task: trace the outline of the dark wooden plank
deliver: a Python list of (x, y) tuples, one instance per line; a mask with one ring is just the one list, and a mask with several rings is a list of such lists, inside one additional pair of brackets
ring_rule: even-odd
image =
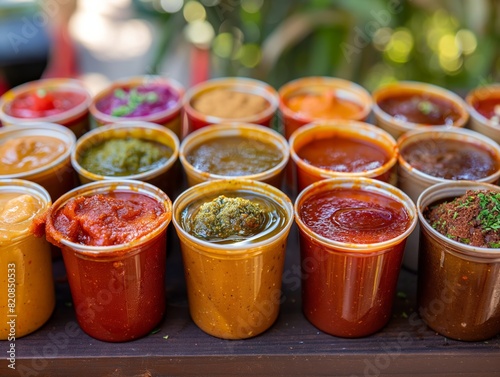
[[(238, 341), (226, 341), (209, 336), (196, 327), (189, 317), (180, 253), (175, 241), (170, 242), (171, 247), (167, 260), (167, 313), (158, 333), (127, 343), (104, 343), (87, 336), (77, 327), (67, 283), (60, 278), (64, 272), (62, 261), (56, 262), (57, 288), (57, 307), (52, 317), (42, 329), (16, 341), (17, 355), (17, 371), (8, 370), (3, 362), (0, 368), (0, 376), (187, 376), (203, 375), (226, 376), (267, 376), (271, 375), (304, 376), (409, 376), (500, 376), (500, 336), (484, 342), (462, 342), (445, 339), (426, 328), (414, 313), (416, 290), (416, 274), (402, 269), (399, 281), (399, 291), (406, 293), (406, 298), (396, 298), (393, 317), (387, 326), (377, 334), (362, 339), (344, 339), (331, 336), (319, 331), (306, 320), (301, 312), (298, 240), (295, 226), (290, 236), (283, 285), (285, 299), (278, 319), (271, 329), (256, 338)], [(2, 349), (8, 345), (4, 341)]]

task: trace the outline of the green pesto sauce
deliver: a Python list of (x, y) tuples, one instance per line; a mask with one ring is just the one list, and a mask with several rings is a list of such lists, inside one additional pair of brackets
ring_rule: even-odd
[(105, 141), (86, 150), (80, 161), (80, 165), (85, 169), (92, 173), (107, 176), (125, 176), (134, 175), (154, 169), (165, 163), (174, 152), (168, 147), (159, 143), (133, 138), (126, 138), (124, 139), (110, 139)]

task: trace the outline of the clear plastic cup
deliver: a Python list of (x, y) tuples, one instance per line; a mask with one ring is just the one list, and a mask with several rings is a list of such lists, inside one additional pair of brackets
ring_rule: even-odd
[[(320, 180), (338, 177), (364, 177), (376, 179), (393, 184), (396, 184), (396, 165), (398, 154), (398, 149), (396, 145), (396, 141), (386, 132), (375, 126), (362, 122), (343, 120), (333, 120), (306, 125), (296, 130), (292, 135), (289, 142), (292, 160), (294, 161), (296, 168), (296, 184), (297, 192), (301, 191), (309, 185)], [(384, 151), (387, 158), (380, 166), (363, 171), (336, 171), (318, 167), (303, 159), (299, 155), (300, 149), (312, 142), (323, 139), (335, 138), (338, 137), (353, 139), (362, 143)], [(351, 152), (354, 157), (357, 152), (355, 150)]]
[[(43, 122), (44, 123), (57, 123), (70, 129), (78, 137), (82, 135), (89, 130), (89, 106), (91, 102), (91, 95), (81, 81), (73, 79), (59, 78), (53, 79), (45, 79), (29, 82), (16, 87), (5, 93), (0, 99), (0, 120), (4, 126), (14, 126), (25, 123)], [(54, 92), (63, 91), (78, 94), (82, 101), (67, 109), (59, 113), (34, 117), (25, 117), (15, 116), (11, 114), (11, 107), (14, 101), (20, 97), (38, 91)], [(68, 101), (68, 97), (64, 100)]]
[[(45, 123), (28, 123), (14, 127), (7, 127), (0, 129), (0, 146), (10, 140), (15, 140), (22, 141), (29, 137), (40, 137), (39, 141), (42, 142), (44, 137), (48, 137), (59, 140), (64, 146), (64, 151), (56, 156), (54, 159), (50, 159), (39, 166), (32, 168), (28, 167), (25, 171), (19, 171), (15, 173), (7, 174), (0, 174), (0, 179), (25, 179), (39, 184), (47, 190), (54, 201), (62, 195), (72, 189), (76, 186), (76, 178), (75, 173), (71, 165), (70, 155), (71, 151), (75, 144), (76, 140), (75, 134), (66, 127), (57, 124)], [(33, 153), (33, 158), (37, 155)]]
[[(378, 331), (385, 326), (392, 316), (392, 308), (406, 239), (416, 225), (417, 217), (414, 203), (403, 192), (389, 184), (368, 178), (333, 178), (312, 184), (299, 194), (295, 202), (295, 219), (299, 229), (300, 241), (302, 277), (302, 308), (307, 319), (319, 329), (331, 335), (350, 338), (366, 336)], [(323, 213), (318, 208), (325, 203), (322, 198), (339, 193), (345, 202), (334, 210), (329, 218), (323, 218), (323, 226), (339, 221), (344, 232), (342, 241), (319, 234), (310, 227), (310, 219), (305, 206), (316, 208), (315, 213)], [(362, 243), (360, 236), (379, 230), (395, 236), (379, 242), (366, 241)], [(388, 228), (395, 225), (403, 227), (396, 232)], [(406, 217), (406, 224), (398, 225), (402, 215)], [(351, 200), (357, 200), (356, 207), (350, 207)], [(373, 214), (379, 211), (383, 214), (380, 217)], [(375, 208), (373, 203), (384, 203)], [(392, 208), (393, 214), (389, 215), (388, 210)]]
[[(108, 124), (112, 124), (124, 121), (130, 121), (149, 122), (158, 124), (167, 128), (174, 132), (181, 141), (183, 134), (183, 127), (182, 123), (183, 119), (182, 110), (182, 106), (184, 94), (184, 88), (181, 84), (174, 80), (152, 75), (153, 76), (142, 76), (132, 77), (116, 81), (96, 95), (89, 107), (94, 123), (93, 125), (98, 127)], [(174, 105), (158, 112), (154, 112), (143, 116), (114, 116), (99, 110), (99, 103), (104, 98), (110, 95), (118, 89), (132, 89), (146, 85), (155, 85), (167, 87), (178, 97)]]
[(420, 240), (417, 302), (419, 315), (431, 329), (448, 338), (466, 341), (478, 341), (488, 339), (500, 333), (500, 304), (498, 293), (500, 289), (500, 249), (475, 247), (454, 241), (438, 232), (428, 223), (423, 214), (426, 208), (443, 201), (448, 201), (465, 194), (467, 190), (487, 190), (500, 191), (500, 187), (486, 183), (467, 181), (439, 183), (428, 188), (419, 196), (417, 207), (421, 233)]
[[(304, 125), (315, 122), (327, 120), (341, 119), (363, 121), (367, 120), (372, 108), (372, 100), (370, 95), (367, 90), (355, 83), (347, 80), (329, 77), (306, 77), (290, 81), (279, 89), (280, 104), (279, 108), (282, 116), (285, 137), (289, 139), (293, 132)], [(287, 104), (288, 100), (294, 96), (308, 94), (323, 94), (326, 92), (332, 92), (332, 97), (351, 102), (357, 105), (358, 109), (350, 114), (344, 115), (340, 113), (334, 118), (328, 117), (315, 117), (292, 110)]]
[[(179, 146), (179, 141), (175, 133), (167, 128), (153, 123), (137, 121), (127, 121), (100, 127), (91, 131), (79, 139), (71, 153), (71, 162), (78, 175), (81, 184), (102, 180), (121, 180), (126, 179), (143, 181), (152, 184), (168, 194), (172, 199), (180, 191), (182, 181), (181, 168), (178, 162)], [(92, 173), (84, 168), (81, 164), (82, 157), (88, 149), (100, 144), (107, 140), (114, 139), (124, 139), (127, 138), (132, 138), (159, 143), (167, 147), (172, 150), (172, 155), (162, 164), (150, 170), (126, 176), (110, 176)]]
[[(17, 179), (0, 179), (0, 271), (3, 277), (0, 281), (0, 314), (3, 319), (0, 329), (0, 339), (12, 341), (33, 332), (42, 326), (50, 317), (55, 306), (55, 296), (52, 269), (50, 244), (43, 238), (36, 237), (31, 230), (35, 217), (43, 214), (51, 204), (50, 196), (44, 188), (35, 183)], [(12, 218), (5, 223), (3, 212), (6, 199), (19, 195), (28, 195), (34, 199), (35, 205), (26, 200), (22, 200), (22, 205), (16, 206), (17, 210), (15, 216), (21, 216), (14, 222)], [(19, 211), (24, 211), (22, 216)]]
[[(186, 93), (184, 107), (187, 117), (188, 127), (188, 131), (192, 132), (208, 125), (232, 122), (251, 123), (271, 127), (273, 119), (276, 113), (278, 106), (278, 95), (275, 89), (266, 83), (258, 80), (239, 77), (228, 77), (224, 78), (213, 79), (200, 83), (189, 89)], [(267, 101), (268, 105), (265, 109), (257, 111), (256, 113), (243, 117), (224, 117), (214, 116), (208, 113), (203, 113), (195, 108), (194, 102), (202, 96), (215, 90), (226, 90), (254, 95), (258, 96)], [(220, 106), (224, 106), (223, 102)]]
[[(181, 194), (174, 203), (173, 222), (180, 240), (187, 286), (190, 314), (196, 325), (211, 336), (227, 339), (243, 339), (255, 336), (267, 330), (275, 321), (279, 313), (282, 275), (284, 265), (287, 237), (293, 221), (293, 206), (287, 196), (273, 186), (258, 181), (236, 180), (220, 180), (206, 182), (192, 187)], [(257, 198), (264, 203), (270, 203), (282, 212), (277, 221), (279, 225), (271, 232), (263, 235), (250, 242), (228, 243), (224, 244), (209, 242), (191, 235), (183, 226), (183, 217), (188, 216), (183, 213), (189, 206), (200, 201), (209, 201), (221, 194), (228, 196), (250, 195), (253, 199)]]
[[(409, 81), (402, 81), (384, 86), (374, 91), (372, 95), (374, 103), (373, 110), (375, 117), (375, 124), (389, 133), (396, 139), (406, 132), (418, 129), (427, 129), (431, 128), (440, 130), (455, 127), (459, 128), (465, 127), (469, 119), (466, 103), (457, 95), (450, 91), (441, 87), (425, 83)], [(415, 123), (393, 116), (381, 109), (380, 105), (380, 101), (390, 98), (397, 98), (403, 95), (408, 95), (423, 96), (428, 100), (435, 98), (435, 99), (446, 102), (452, 106), (457, 115), (457, 119), (451, 124), (430, 125), (425, 123)]]
[[(268, 183), (278, 188), (282, 185), (284, 171), (289, 159), (289, 151), (288, 144), (282, 135), (273, 130), (263, 126), (243, 123), (228, 123), (204, 127), (192, 133), (185, 138), (181, 144), (179, 157), (187, 177), (188, 185), (193, 186), (200, 183), (211, 180), (236, 178), (239, 179), (256, 180)], [(211, 141), (220, 141), (234, 137), (243, 138), (242, 142), (238, 149), (234, 151), (235, 158), (241, 159), (241, 163), (245, 164), (246, 154), (250, 148), (257, 150), (266, 148), (266, 144), (270, 144), (282, 154), (282, 158), (277, 164), (272, 167), (257, 173), (237, 176), (236, 173), (231, 175), (223, 175), (208, 171), (201, 170), (189, 162), (189, 157), (194, 149), (204, 145)], [(265, 149), (262, 153), (266, 153)]]
[[(99, 181), (84, 185), (69, 192), (57, 200), (49, 210), (46, 221), (46, 234), (49, 241), (61, 247), (78, 323), (87, 334), (97, 339), (112, 342), (128, 341), (148, 334), (163, 319), (165, 307), (166, 229), (171, 219), (171, 202), (167, 195), (157, 188), (144, 182), (129, 180), (121, 181)], [(72, 238), (61, 233), (60, 228), (55, 226), (58, 215), (71, 199), (83, 196), (88, 197), (99, 194), (131, 196), (128, 202), (135, 206), (139, 202), (152, 200), (165, 211), (147, 223), (153, 222), (152, 228), (146, 235), (121, 243), (103, 246), (97, 246), (76, 242)], [(99, 222), (106, 222), (110, 213), (89, 215), (79, 223), (94, 232), (99, 228)], [(118, 212), (120, 218), (124, 217), (129, 218), (136, 211), (133, 207), (130, 211)], [(125, 231), (118, 228), (110, 234), (103, 234), (103, 240)], [(145, 225), (141, 223), (136, 227)]]

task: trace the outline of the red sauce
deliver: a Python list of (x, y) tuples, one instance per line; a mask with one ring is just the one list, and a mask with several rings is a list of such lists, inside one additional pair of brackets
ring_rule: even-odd
[(71, 199), (58, 211), (53, 216), (53, 223), (56, 230), (62, 234), (63, 238), (75, 243), (93, 246), (107, 246), (127, 243), (146, 235), (158, 226), (165, 212), (161, 204), (154, 199), (141, 194), (125, 192), (115, 192), (104, 194), (98, 194), (90, 196), (82, 196)]
[(500, 96), (497, 96), (479, 100), (472, 105), (480, 114), (489, 119), (493, 118), (495, 116), (500, 116), (500, 112), (498, 109), (495, 113), (495, 107), (500, 107)]
[(46, 117), (56, 115), (70, 110), (84, 102), (86, 98), (84, 94), (73, 91), (57, 90), (50, 90), (38, 89), (21, 94), (14, 99), (6, 109), (6, 113), (12, 116), (20, 118), (35, 118)]
[(430, 175), (439, 178), (454, 180), (476, 180), (488, 177), (496, 172), (500, 167), (497, 159), (492, 152), (470, 142), (448, 139), (430, 139), (428, 140), (421, 140), (410, 144), (401, 149), (401, 155), (413, 168)]
[(376, 193), (351, 189), (335, 190), (311, 196), (302, 205), (300, 209), (300, 215), (304, 223), (317, 234), (329, 239), (340, 242), (362, 244), (367, 244), (387, 241), (400, 235), (407, 229), (410, 223), (410, 217), (401, 203), (387, 196)]
[(376, 169), (382, 166), (391, 158), (385, 149), (371, 142), (358, 139), (337, 136), (330, 138), (315, 140), (307, 144), (298, 150), (297, 155), (303, 160), (309, 164), (320, 168), (340, 172), (362, 172)]
[(398, 95), (382, 99), (378, 102), (378, 106), (385, 112), (397, 119), (403, 121), (427, 125), (445, 125), (452, 126), (460, 117), (460, 112), (452, 102), (439, 97), (428, 94), (398, 93)]

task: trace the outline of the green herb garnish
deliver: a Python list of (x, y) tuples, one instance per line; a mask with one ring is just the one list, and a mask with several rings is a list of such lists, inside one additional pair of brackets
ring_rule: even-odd
[(500, 193), (495, 193), (491, 192), (486, 194), (482, 193), (477, 193), (480, 200), (480, 203), (479, 203), (481, 210), (477, 218), (483, 228), (484, 231), (499, 230), (500, 228)]
[[(117, 116), (119, 117), (128, 115), (132, 113), (136, 110), (138, 106), (144, 103), (156, 103), (159, 99), (158, 93), (152, 92), (148, 92), (141, 94), (135, 89), (131, 89), (128, 94), (128, 100), (127, 104), (119, 106), (113, 109), (111, 113), (112, 116)], [(127, 93), (122, 89), (116, 89), (114, 92), (114, 96), (120, 99), (127, 99)]]
[(435, 105), (433, 104), (429, 101), (420, 101), (417, 107), (420, 112), (426, 115), (430, 114), (431, 112), (435, 110)]

